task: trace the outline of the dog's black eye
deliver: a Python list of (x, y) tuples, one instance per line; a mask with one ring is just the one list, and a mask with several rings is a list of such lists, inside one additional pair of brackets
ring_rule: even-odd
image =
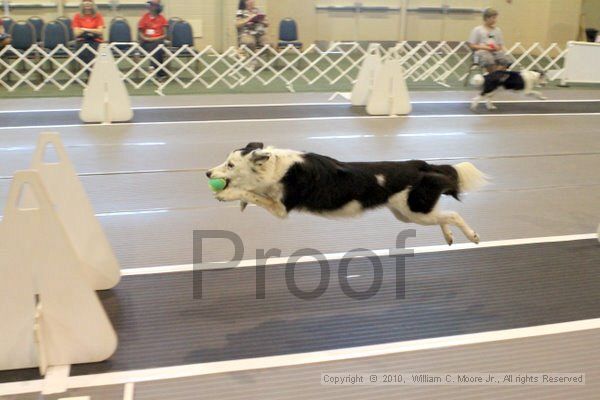
[(227, 167), (231, 169), (234, 168), (234, 164), (230, 162), (227, 164)]

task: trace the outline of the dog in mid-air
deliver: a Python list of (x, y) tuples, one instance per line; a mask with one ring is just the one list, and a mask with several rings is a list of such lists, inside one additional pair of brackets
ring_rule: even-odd
[(531, 71), (525, 71), (519, 72), (504, 70), (498, 70), (483, 76), (479, 75), (473, 79), (473, 84), (477, 86), (481, 86), (482, 90), (480, 94), (471, 101), (471, 110), (476, 110), (480, 102), (485, 101), (487, 110), (494, 110), (498, 108), (492, 102), (492, 97), (496, 94), (498, 89), (503, 87), (508, 90), (521, 91), (526, 95), (535, 97), (540, 100), (548, 99), (540, 92), (534, 89), (538, 86), (543, 86), (547, 83), (543, 72)]
[(264, 208), (277, 217), (285, 218), (291, 210), (308, 212), (327, 217), (350, 217), (358, 215), (366, 210), (386, 206), (399, 221), (427, 225), (439, 225), (448, 244), (453, 244), (453, 235), (450, 226), (458, 227), (471, 242), (478, 243), (479, 237), (457, 212), (440, 210), (438, 203), (441, 195), (448, 195), (458, 199), (461, 193), (475, 190), (486, 184), (486, 177), (473, 164), (466, 162), (454, 165), (434, 165), (418, 160), (399, 162), (342, 162), (323, 155), (269, 147), (265, 149), (262, 143), (249, 143), (246, 147), (231, 152), (224, 163), (207, 171), (207, 178), (225, 180), (225, 189), (214, 194), (219, 201), (241, 201), (242, 212), (249, 202)]

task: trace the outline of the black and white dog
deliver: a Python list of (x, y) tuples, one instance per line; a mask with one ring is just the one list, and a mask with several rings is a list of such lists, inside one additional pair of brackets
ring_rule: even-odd
[(472, 82), (478, 86), (482, 86), (482, 90), (480, 94), (471, 101), (471, 109), (475, 111), (480, 101), (486, 101), (486, 108), (489, 110), (494, 110), (498, 108), (492, 103), (491, 99), (496, 93), (498, 89), (502, 87), (508, 90), (521, 91), (526, 95), (532, 95), (541, 100), (546, 99), (541, 92), (534, 90), (537, 85), (546, 85), (545, 76), (542, 72), (532, 71), (525, 71), (519, 72), (503, 70), (499, 70), (490, 73), (482, 77), (479, 75), (479, 81), (475, 80)]
[(425, 225), (439, 225), (448, 244), (452, 244), (453, 236), (450, 226), (457, 226), (470, 241), (478, 243), (480, 239), (457, 212), (440, 210), (437, 203), (442, 195), (449, 195), (457, 199), (461, 193), (477, 189), (486, 183), (486, 176), (467, 161), (456, 165), (434, 165), (418, 160), (402, 162), (343, 162), (321, 155), (269, 147), (264, 149), (262, 143), (249, 143), (246, 147), (232, 152), (224, 163), (206, 172), (208, 178), (221, 178), (226, 180), (226, 188), (214, 195), (219, 201), (241, 201), (243, 211), (248, 202), (260, 206), (280, 218), (284, 218), (293, 210), (309, 212), (328, 217), (348, 217), (355, 216), (368, 209), (387, 206), (398, 220)]

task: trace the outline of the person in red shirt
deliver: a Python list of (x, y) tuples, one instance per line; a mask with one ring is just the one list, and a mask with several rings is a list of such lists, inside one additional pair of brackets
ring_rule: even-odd
[[(148, 12), (143, 15), (138, 24), (139, 34), (142, 48), (149, 53), (153, 51), (159, 46), (164, 44), (164, 40), (167, 35), (168, 22), (165, 17), (161, 14), (163, 8), (159, 0), (151, 0), (147, 2), (148, 6)], [(161, 48), (153, 54), (154, 61), (152, 63), (153, 68), (158, 68), (157, 73), (159, 79), (163, 79), (166, 75), (165, 70), (158, 67), (163, 64), (164, 52)]]
[[(105, 26), (103, 17), (97, 10), (93, 1), (89, 0), (83, 0), (80, 6), (80, 12), (74, 15), (72, 25), (74, 33), (77, 40), (77, 45), (78, 49), (87, 44), (95, 50), (97, 50), (99, 45), (103, 40), (103, 34)], [(87, 49), (85, 49), (79, 53), (79, 57), (84, 63), (88, 64), (95, 58), (95, 53)]]

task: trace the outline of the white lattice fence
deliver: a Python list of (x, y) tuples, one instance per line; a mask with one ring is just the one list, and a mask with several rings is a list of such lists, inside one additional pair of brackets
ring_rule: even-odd
[[(231, 47), (221, 53), (210, 46), (200, 50), (185, 46), (175, 49), (162, 46), (149, 53), (136, 43), (111, 43), (110, 48), (126, 83), (134, 88), (153, 87), (159, 94), (168, 87), (187, 89), (198, 86), (208, 89), (220, 87), (232, 89), (251, 84), (266, 86), (283, 83), (291, 90), (297, 85), (321, 85), (330, 86), (342, 83), (352, 84), (366, 53), (366, 45), (355, 42), (334, 42), (325, 49), (313, 44), (302, 51), (291, 46), (280, 51), (268, 46), (254, 52), (244, 47), (240, 48)], [(96, 52), (91, 48), (86, 46), (76, 50), (62, 45), (50, 50), (37, 46), (21, 51), (9, 46), (0, 51), (0, 85), (10, 92), (25, 86), (37, 91), (49, 86), (63, 90), (74, 85), (86, 87), (86, 74), (90, 67), (79, 59), (80, 52), (87, 51)], [(472, 62), (472, 53), (465, 42), (408, 42), (404, 41), (385, 49), (379, 45), (383, 57), (400, 59), (405, 69), (405, 76), (409, 82), (431, 81), (445, 85), (456, 83), (465, 79)], [(545, 49), (538, 43), (528, 46), (517, 43), (508, 49), (508, 54), (514, 58), (512, 69), (560, 70), (566, 51), (554, 43)], [(155, 70), (150, 67), (154, 53), (164, 51), (164, 63)], [(161, 67), (166, 73), (166, 77), (159, 79), (157, 72)]]

